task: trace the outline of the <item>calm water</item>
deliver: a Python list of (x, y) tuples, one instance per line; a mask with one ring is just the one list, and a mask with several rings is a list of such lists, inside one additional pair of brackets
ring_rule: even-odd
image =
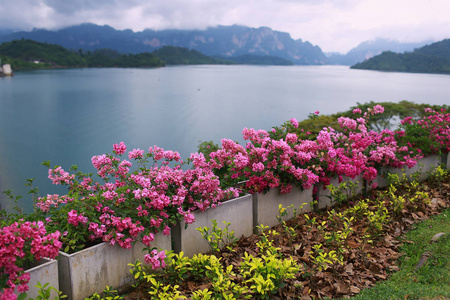
[[(112, 144), (124, 141), (130, 150), (137, 148), (146, 149), (153, 145), (181, 152), (183, 159), (195, 151), (200, 140), (213, 140), (219, 144), (221, 138), (228, 138), (240, 141), (243, 127), (269, 129), (292, 117), (302, 120), (311, 112), (319, 110), (323, 115), (346, 110), (357, 102), (410, 100), (417, 103), (450, 104), (450, 76), (417, 74), (389, 73), (355, 70), (337, 66), (300, 66), (278, 67), (240, 66), (190, 66), (154, 69), (82, 69), (17, 72), (13, 78), (0, 78), (0, 191), (11, 187), (16, 194), (23, 195), (22, 206), (30, 211), (31, 201), (23, 184), (26, 178), (35, 178), (42, 195), (65, 191), (51, 185), (47, 177), (47, 169), (39, 164), (47, 159), (67, 169), (76, 163), (83, 172), (94, 172), (89, 159), (94, 155), (112, 152)], [(7, 208), (12, 205), (0, 194), (1, 207)]]

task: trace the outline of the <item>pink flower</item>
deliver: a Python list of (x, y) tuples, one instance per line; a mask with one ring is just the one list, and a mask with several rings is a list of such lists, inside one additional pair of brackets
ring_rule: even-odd
[(260, 163), (254, 163), (252, 166), (253, 173), (254, 172), (262, 172), (264, 169), (265, 168), (263, 163), (259, 162)]
[(296, 143), (298, 139), (298, 136), (296, 134), (292, 133), (288, 133), (286, 136), (285, 141), (286, 139), (286, 142), (292, 143)]
[(126, 149), (126, 146), (123, 141), (118, 144), (114, 144), (113, 146), (113, 150), (117, 155), (121, 155), (121, 154), (125, 153)]
[(195, 220), (194, 214), (193, 216), (191, 213), (187, 213), (185, 214), (184, 215), (184, 221), (188, 224), (192, 224)]
[(155, 249), (151, 251), (150, 254), (146, 254), (144, 257), (145, 263), (150, 264), (151, 264), (153, 270), (157, 269), (158, 268), (165, 268), (165, 263), (164, 259), (166, 258), (165, 252), (163, 251), (159, 252)]
[(140, 150), (139, 148), (137, 149), (133, 149), (133, 150), (129, 152), (128, 158), (130, 159), (137, 158), (142, 158), (143, 154), (144, 154), (144, 150)]
[(147, 246), (150, 246), (150, 244), (153, 240), (154, 242), (154, 235), (155, 234), (151, 233), (147, 235), (145, 235), (142, 239), (142, 243)]
[(163, 234), (166, 236), (169, 236), (170, 234), (170, 227), (169, 227), (166, 225), (163, 230)]
[(83, 214), (78, 215), (76, 210), (70, 210), (72, 211), (68, 212), (68, 223), (74, 225), (74, 226), (78, 226), (80, 221), (82, 224), (86, 224), (88, 220), (87, 218), (82, 215)]
[(298, 128), (299, 124), (297, 120), (295, 118), (291, 118), (290, 121), (292, 125), (296, 128)]
[(356, 108), (354, 109), (353, 110), (353, 114), (359, 113), (360, 115), (362, 112), (360, 108)]
[(314, 112), (316, 115), (319, 115), (320, 113), (318, 110)]
[(383, 107), (380, 105), (375, 105), (373, 108), (374, 114), (380, 114), (384, 112), (384, 107)]

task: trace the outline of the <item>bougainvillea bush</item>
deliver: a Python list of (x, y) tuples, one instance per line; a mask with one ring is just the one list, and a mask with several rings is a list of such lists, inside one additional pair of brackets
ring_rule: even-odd
[[(222, 148), (209, 154), (211, 159), (207, 163), (202, 159), (194, 165), (205, 168), (210, 168), (221, 178), (222, 184), (229, 185), (245, 181), (245, 191), (252, 193), (259, 192), (264, 192), (271, 188), (279, 187), (282, 193), (289, 193), (294, 184), (304, 189), (308, 189), (321, 181), (325, 186), (329, 184), (331, 179), (337, 177), (341, 180), (343, 176), (354, 178), (361, 174), (366, 181), (373, 181), (376, 177), (379, 169), (383, 166), (401, 167), (406, 166), (410, 168), (416, 164), (418, 159), (423, 157), (421, 152), (398, 142), (405, 135), (405, 131), (396, 131), (384, 130), (380, 132), (369, 131), (366, 126), (371, 116), (385, 112), (382, 106), (377, 105), (363, 113), (360, 109), (354, 109), (355, 118), (342, 117), (338, 119), (341, 129), (338, 131), (330, 127), (322, 129), (315, 139), (310, 139), (307, 132), (302, 130), (300, 135), (292, 133), (292, 129), (297, 128), (298, 124), (297, 120), (291, 119), (280, 127), (276, 127), (270, 132), (245, 128), (242, 135), (248, 143), (243, 147), (232, 140), (222, 139)], [(312, 116), (320, 114), (316, 112)]]
[(60, 240), (60, 232), (47, 233), (46, 229), (42, 221), (32, 222), (20, 220), (9, 225), (1, 226), (0, 232), (0, 299), (17, 299), (14, 293), (15, 289), (21, 294), (29, 290), (28, 283), (30, 279), (30, 275), (23, 270), (28, 267), (32, 266), (33, 262), (38, 261), (42, 258), (55, 258), (58, 254), (62, 244)]
[[(238, 196), (238, 191), (233, 188), (222, 189), (216, 175), (206, 168), (194, 168), (183, 170), (180, 156), (177, 152), (165, 150), (156, 146), (150, 147), (147, 153), (137, 148), (128, 152), (127, 158), (121, 158), (126, 152), (126, 145), (122, 142), (114, 145), (113, 153), (95, 156), (91, 160), (101, 180), (95, 181), (91, 176), (80, 172), (71, 175), (58, 166), (49, 169), (49, 177), (54, 183), (68, 186), (69, 190), (67, 196), (49, 195), (38, 199), (37, 205), (41, 219), (45, 218), (47, 227), (56, 228), (63, 232), (64, 250), (70, 252), (83, 248), (86, 244), (104, 241), (129, 249), (137, 241), (141, 241), (150, 248), (155, 234), (160, 231), (169, 236), (171, 226), (183, 218), (187, 225), (195, 221), (192, 211), (197, 209), (203, 211), (209, 207), (214, 207), (227, 198)], [(136, 170), (132, 171), (132, 161), (137, 165)], [(179, 163), (173, 167), (169, 166), (172, 162)]]
[(428, 113), (428, 115), (418, 119), (414, 119), (410, 117), (405, 118), (401, 123), (401, 127), (403, 130), (404, 134), (399, 141), (409, 148), (416, 149), (425, 155), (446, 153), (450, 152), (450, 132), (449, 128), (450, 120), (450, 113), (445, 113), (445, 108), (438, 111), (428, 108), (424, 110)]

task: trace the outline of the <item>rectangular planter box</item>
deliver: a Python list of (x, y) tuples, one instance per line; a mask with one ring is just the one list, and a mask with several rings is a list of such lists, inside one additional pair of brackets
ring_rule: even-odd
[(203, 212), (194, 210), (195, 222), (191, 224), (185, 229), (185, 221), (180, 222), (172, 231), (173, 245), (174, 252), (178, 253), (183, 251), (184, 255), (190, 257), (199, 253), (206, 253), (210, 251), (209, 245), (202, 237), (200, 232), (195, 228), (208, 226), (207, 227), (212, 228), (212, 224), (211, 220), (216, 220), (219, 227), (225, 228), (223, 221), (230, 222), (229, 231), (234, 230), (235, 237), (239, 238), (243, 235), (248, 236), (252, 235), (253, 231), (253, 222), (252, 195), (244, 195), (244, 196), (229, 200), (224, 202), (215, 208), (209, 208)]
[[(318, 192), (319, 194), (319, 199), (318, 208), (321, 209), (328, 207), (331, 207), (331, 200), (329, 197), (331, 194), (330, 190), (326, 188), (324, 189), (324, 185), (320, 183)], [(350, 182), (357, 183), (357, 186), (355, 188), (354, 193), (359, 194), (363, 192), (365, 183), (361, 175), (355, 177), (355, 179), (350, 178), (346, 176), (343, 176), (343, 179), (341, 183), (344, 182)], [(330, 183), (335, 187), (340, 185), (338, 178), (333, 178)], [(352, 191), (348, 188), (346, 193), (350, 194), (351, 196)]]
[(410, 168), (406, 167), (402, 168), (384, 167), (380, 171), (376, 180), (378, 187), (385, 187), (387, 184), (386, 173), (399, 174), (405, 174), (408, 178), (417, 171), (421, 172), (420, 180), (422, 181), (427, 178), (429, 172), (438, 166), (441, 162), (441, 157), (438, 155), (432, 155), (419, 160), (418, 162), (414, 167)]
[[(38, 291), (40, 291), (36, 288), (37, 282), (40, 282), (42, 286), (47, 283), (51, 286), (58, 290), (59, 290), (58, 271), (58, 264), (57, 260), (43, 258), (34, 265), (36, 266), (24, 271), (30, 274), (30, 280), (28, 284), (29, 288), (29, 291), (27, 291), (27, 299), (32, 298), (34, 299), (39, 296)], [(57, 291), (51, 291), (51, 299), (54, 299), (57, 295)], [(18, 295), (17, 290), (16, 293)]]
[[(292, 204), (297, 209), (303, 205), (302, 212), (310, 211), (310, 204), (313, 199), (312, 189), (304, 190), (303, 191), (298, 187), (293, 187), (291, 192), (288, 194), (280, 194), (280, 193), (278, 188), (270, 189), (266, 194), (253, 194), (254, 202), (253, 207), (254, 211), (253, 222), (254, 227), (258, 226), (262, 224), (271, 227), (275, 226), (279, 224), (277, 217), (280, 203), (285, 209)], [(282, 219), (286, 220), (291, 219), (293, 216), (291, 209), (288, 214)]]
[(445, 168), (450, 169), (450, 157), (449, 153), (447, 153), (442, 156), (441, 157), (441, 163), (444, 164)]
[[(130, 284), (132, 280), (129, 263), (133, 263), (138, 259), (143, 263), (145, 252), (142, 251), (144, 245), (140, 243), (135, 244), (132, 249), (124, 249), (117, 245), (111, 245), (105, 242), (72, 254), (61, 252), (58, 258), (59, 280), (60, 289), (64, 295), (67, 295), (69, 300), (79, 300), (84, 299), (96, 292), (100, 293), (108, 286), (116, 288)], [(170, 236), (165, 236), (159, 232), (150, 246), (160, 248), (164, 250), (171, 250), (171, 241)]]

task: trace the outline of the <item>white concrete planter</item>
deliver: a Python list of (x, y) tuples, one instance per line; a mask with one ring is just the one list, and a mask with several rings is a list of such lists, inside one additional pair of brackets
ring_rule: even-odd
[[(351, 191), (349, 187), (344, 193), (346, 193), (351, 196), (353, 192), (357, 194), (359, 194), (363, 192), (365, 183), (361, 175), (357, 176), (353, 179), (346, 176), (343, 176), (343, 180), (340, 184), (338, 178), (333, 178), (330, 183), (334, 186), (338, 186), (342, 183), (345, 182), (352, 182), (357, 184), (354, 191)], [(326, 188), (324, 189), (324, 185), (320, 183), (318, 192), (319, 194), (319, 199), (318, 208), (321, 209), (332, 206), (331, 204), (331, 200), (329, 197), (331, 194), (330, 190)]]
[(207, 253), (210, 249), (208, 244), (203, 239), (200, 232), (196, 228), (205, 226), (212, 228), (211, 220), (216, 220), (219, 227), (225, 228), (223, 221), (230, 222), (229, 231), (234, 230), (235, 237), (248, 236), (252, 235), (253, 231), (253, 210), (252, 195), (247, 195), (226, 201), (215, 208), (209, 208), (203, 212), (194, 210), (195, 222), (191, 224), (185, 229), (185, 221), (180, 222), (172, 231), (173, 245), (173, 250), (178, 253), (183, 251), (185, 256), (191, 257), (196, 254), (201, 253)]
[[(293, 204), (296, 209), (302, 206), (302, 212), (311, 211), (310, 204), (313, 199), (312, 189), (304, 190), (303, 191), (298, 187), (293, 187), (291, 192), (288, 194), (280, 194), (279, 190), (278, 188), (270, 189), (266, 194), (253, 194), (254, 202), (253, 206), (254, 212), (254, 227), (258, 226), (262, 224), (271, 227), (275, 226), (279, 224), (277, 217), (280, 203), (285, 208)], [(291, 209), (289, 213), (282, 219), (287, 220), (293, 217)]]
[[(59, 290), (58, 273), (58, 264), (57, 260), (43, 258), (38, 262), (31, 268), (24, 271), (30, 274), (30, 280), (28, 284), (29, 288), (29, 291), (27, 291), (27, 299), (31, 298), (35, 299), (38, 295), (39, 296), (38, 292), (39, 290), (35, 287), (39, 281), (42, 286), (47, 283), (51, 286), (58, 290)], [(57, 295), (57, 291), (51, 291), (51, 299), (54, 299)]]
[[(132, 249), (124, 249), (117, 245), (111, 245), (105, 242), (72, 254), (61, 252), (58, 258), (59, 278), (59, 286), (64, 295), (68, 295), (68, 300), (79, 300), (84, 299), (96, 292), (100, 293), (108, 286), (116, 288), (132, 283), (129, 263), (133, 263), (138, 259), (142, 262), (146, 253), (142, 251), (144, 245), (140, 243), (134, 245)], [(167, 250), (171, 250), (171, 241), (170, 236), (165, 236), (161, 233), (157, 233), (151, 246)]]
[(445, 153), (442, 157), (441, 155), (441, 163), (444, 164), (447, 169), (450, 169), (450, 155), (449, 153)]
[(432, 155), (419, 160), (418, 162), (414, 167), (410, 168), (406, 167), (402, 168), (384, 167), (381, 170), (378, 174), (376, 181), (378, 187), (383, 187), (387, 186), (386, 173), (396, 174), (400, 174), (398, 175), (405, 174), (408, 178), (413, 174), (419, 170), (421, 174), (420, 179), (422, 181), (426, 179), (428, 175), (428, 173), (438, 166), (441, 162), (441, 157), (438, 155)]

